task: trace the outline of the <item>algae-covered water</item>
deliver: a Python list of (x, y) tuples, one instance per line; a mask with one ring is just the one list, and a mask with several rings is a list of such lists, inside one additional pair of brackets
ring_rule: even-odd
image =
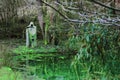
[[(43, 53), (45, 54), (40, 53), (36, 53), (37, 57), (34, 57), (34, 60), (33, 57), (29, 57), (32, 56), (32, 53), (30, 53), (28, 58), (25, 58), (24, 57), (23, 61), (19, 55), (19, 59), (17, 60), (21, 66), (18, 65), (18, 67), (16, 67), (16, 70), (18, 70), (22, 72), (26, 73), (26, 75), (32, 76), (36, 76), (40, 78), (40, 79), (49, 80), (77, 80), (76, 74), (74, 70), (72, 64), (71, 66), (72, 59), (73, 61), (73, 56), (67, 56), (69, 55), (63, 56), (56, 53), (53, 54), (49, 53)], [(25, 57), (27, 55), (23, 56)], [(18, 58), (17, 55), (16, 57)], [(14, 66), (13, 68), (15, 69)]]

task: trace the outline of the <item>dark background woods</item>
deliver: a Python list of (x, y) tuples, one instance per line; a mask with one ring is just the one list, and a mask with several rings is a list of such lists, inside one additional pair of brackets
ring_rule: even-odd
[[(73, 24), (75, 27), (77, 22), (78, 24), (80, 20), (81, 25), (83, 22), (83, 24), (87, 22), (93, 22), (89, 20), (93, 19), (92, 20), (96, 17), (98, 19), (102, 17), (106, 18), (105, 17), (107, 16), (108, 17), (112, 15), (118, 17), (116, 16), (120, 14), (119, 13), (120, 5), (119, 0), (102, 0), (98, 2), (102, 3), (103, 1), (103, 3), (105, 6), (100, 5), (101, 4), (95, 4), (97, 3), (93, 0), (94, 1), (89, 0), (81, 1), (83, 0), (75, 1), (69, 1), (65, 0), (58, 2), (60, 1), (55, 0), (51, 1), (47, 0), (45, 2), (47, 1), (48, 5), (46, 4), (44, 3), (40, 0), (34, 1), (36, 0), (24, 0), (18, 1), (20, 0), (12, 0), (6, 1), (8, 0), (1, 0), (0, 13), (0, 37), (3, 38), (25, 38), (25, 29), (27, 25), (28, 25), (30, 21), (33, 21), (37, 27), (38, 29), (38, 37), (41, 38), (45, 36), (44, 34), (44, 30), (45, 31), (43, 26), (45, 26), (46, 22), (45, 20), (47, 19), (49, 22), (50, 23), (49, 26), (51, 25), (58, 29), (58, 27), (54, 24), (58, 24), (62, 23), (60, 22), (65, 23), (60, 27), (68, 25), (66, 21), (68, 20), (68, 22)], [(86, 22), (85, 17), (85, 16), (90, 16)], [(105, 7), (106, 5), (112, 8)], [(52, 7), (54, 7), (55, 7), (55, 9), (53, 8)], [(51, 5), (53, 6), (51, 7), (52, 6), (48, 6)], [(59, 23), (57, 22), (58, 20), (59, 22)], [(57, 9), (57, 11), (55, 10), (56, 9)], [(93, 14), (96, 13), (98, 14)], [(64, 19), (67, 18), (69, 19)], [(74, 20), (77, 19), (79, 20)], [(50, 26), (49, 29), (51, 28)], [(79, 15), (79, 19), (78, 17)], [(107, 17), (106, 19), (108, 19)], [(111, 19), (113, 19), (112, 17)], [(70, 26), (69, 28), (71, 28)], [(119, 10), (116, 10), (117, 9)], [(87, 15), (84, 15), (85, 14)], [(45, 18), (46, 17), (48, 18)], [(64, 33), (64, 30), (63, 31)]]

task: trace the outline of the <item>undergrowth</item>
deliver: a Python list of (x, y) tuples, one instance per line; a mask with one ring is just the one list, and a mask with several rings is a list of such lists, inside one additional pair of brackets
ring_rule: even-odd
[[(35, 48), (28, 48), (24, 46), (19, 46), (19, 47), (12, 50), (12, 58), (7, 58), (5, 54), (5, 49), (1, 49), (3, 50), (1, 54), (2, 56), (4, 53), (4, 57), (1, 58), (0, 61), (6, 63), (4, 63), (6, 66), (9, 65), (7, 61), (12, 61), (13, 64), (14, 62), (14, 66), (11, 66), (12, 69), (19, 72), (24, 73), (24, 72), (29, 76), (37, 76), (40, 78), (36, 78), (37, 80), (41, 79), (39, 80), (119, 80), (120, 78), (120, 60), (119, 56), (120, 48), (120, 33), (119, 29), (111, 27), (105, 27), (98, 24), (89, 24), (85, 27), (86, 26), (81, 26), (80, 31), (80, 33), (76, 35), (72, 35), (68, 33), (67, 35), (71, 35), (69, 37), (69, 39), (62, 41), (62, 43), (61, 45), (53, 46), (46, 45)], [(73, 56), (65, 55), (68, 54), (72, 55)], [(34, 78), (33, 80), (35, 80), (36, 79)]]
[(82, 30), (81, 35), (73, 36), (69, 39), (66, 45), (68, 46), (68, 48), (75, 50), (77, 50), (77, 54), (73, 60), (72, 63), (72, 65), (76, 74), (77, 79), (80, 80), (88, 80), (86, 79), (93, 80), (119, 80), (120, 78), (119, 76), (120, 72), (119, 64), (120, 58), (119, 60), (120, 44), (120, 31), (118, 29), (114, 29), (107, 27), (101, 27), (100, 25), (96, 24), (89, 24), (87, 27), (83, 26), (81, 32)]

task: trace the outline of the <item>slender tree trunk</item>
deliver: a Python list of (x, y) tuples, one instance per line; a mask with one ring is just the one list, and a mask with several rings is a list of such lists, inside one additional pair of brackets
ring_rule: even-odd
[(45, 39), (44, 28), (43, 13), (42, 8), (42, 4), (41, 0), (37, 0), (39, 7), (38, 11), (39, 9), (38, 15), (38, 19), (41, 30), (43, 38), (44, 39)]

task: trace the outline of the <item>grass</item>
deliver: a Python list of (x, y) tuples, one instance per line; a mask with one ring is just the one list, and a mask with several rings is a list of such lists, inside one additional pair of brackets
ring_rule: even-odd
[(14, 72), (11, 68), (7, 67), (4, 67), (0, 68), (0, 80), (23, 80), (21, 74), (22, 73), (16, 72)]

